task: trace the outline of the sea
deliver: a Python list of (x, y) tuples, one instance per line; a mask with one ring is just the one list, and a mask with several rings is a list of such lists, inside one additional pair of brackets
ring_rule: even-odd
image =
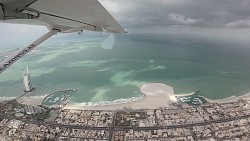
[[(219, 39), (196, 38), (173, 35), (141, 34), (132, 33), (117, 35), (100, 33), (80, 36), (74, 35), (63, 37), (52, 38), (42, 44), (30, 53), (17, 62), (0, 75), (0, 97), (5, 98), (18, 96), (22, 95), (23, 87), (22, 79), (25, 68), (28, 67), (30, 72), (33, 85), (37, 88), (34, 94), (40, 96), (67, 89), (77, 89), (77, 92), (71, 94), (70, 101), (84, 105), (96, 105), (104, 103), (115, 103), (131, 101), (143, 97), (139, 90), (141, 85), (150, 82), (164, 83), (173, 87), (176, 94), (187, 94), (199, 91), (202, 96), (213, 99), (223, 99), (234, 95), (238, 96), (250, 93), (250, 46), (244, 43)], [(6, 44), (0, 44), (1, 59), (5, 58), (5, 52), (24, 47), (30, 42), (14, 42)]]

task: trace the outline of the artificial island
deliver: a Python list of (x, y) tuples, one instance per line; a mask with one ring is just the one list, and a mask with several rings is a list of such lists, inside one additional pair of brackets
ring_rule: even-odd
[[(42, 97), (31, 97), (24, 95), (13, 100), (3, 101), (0, 104), (1, 108), (0, 113), (0, 140), (11, 141), (13, 140), (20, 141), (32, 140), (37, 141), (50, 141), (54, 140), (59, 141), (129, 141), (183, 141), (187, 140), (191, 141), (200, 140), (208, 141), (219, 140), (248, 140), (250, 137), (250, 102), (248, 96), (235, 97), (230, 99), (222, 100), (217, 101), (191, 95), (178, 96), (174, 94), (173, 88), (167, 85), (160, 83), (149, 83), (141, 86), (140, 90), (144, 96), (141, 99), (128, 103), (110, 105), (88, 106), (77, 106), (68, 102), (66, 99), (68, 92), (74, 92), (74, 90), (69, 90), (61, 91)], [(63, 93), (62, 97), (58, 98), (58, 93)]]

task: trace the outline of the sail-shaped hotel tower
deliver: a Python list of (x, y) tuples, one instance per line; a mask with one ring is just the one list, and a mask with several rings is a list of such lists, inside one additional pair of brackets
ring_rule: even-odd
[(32, 85), (31, 79), (30, 78), (30, 74), (28, 70), (28, 66), (25, 70), (23, 77), (24, 91), (22, 92), (27, 93), (29, 93), (34, 91), (35, 89)]

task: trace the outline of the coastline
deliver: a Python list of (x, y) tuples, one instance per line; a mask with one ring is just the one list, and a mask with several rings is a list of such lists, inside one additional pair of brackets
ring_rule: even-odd
[(250, 100), (250, 91), (249, 93), (239, 96), (235, 96), (235, 95), (222, 99), (215, 100), (208, 98), (207, 98), (203, 96), (202, 97), (206, 99), (208, 102), (209, 103), (228, 103), (237, 101), (242, 99), (246, 100)]
[(130, 109), (156, 109), (162, 107), (167, 107), (171, 106), (172, 102), (177, 99), (174, 98), (174, 92), (173, 87), (160, 83), (147, 83), (143, 85), (140, 88), (141, 93), (144, 95), (141, 99), (126, 103), (117, 104), (107, 105), (87, 106), (81, 106), (77, 104), (69, 103), (63, 108), (66, 109), (75, 109), (94, 110), (111, 110)]
[(47, 94), (43, 96), (30, 96), (26, 95), (28, 96), (25, 95), (17, 99), (18, 102), (22, 104), (33, 105), (41, 105), (44, 98), (46, 98)]
[[(126, 101), (126, 99), (123, 99), (124, 101), (120, 103), (118, 102), (113, 103), (113, 101), (109, 102), (104, 102), (103, 104), (95, 105), (88, 105), (80, 103), (73, 103), (71, 102), (67, 103), (63, 109), (73, 109), (78, 110), (76, 109), (89, 110), (112, 110), (133, 109), (156, 109), (162, 107), (171, 107), (173, 103), (177, 102), (176, 97), (183, 96), (188, 96), (193, 94), (185, 94), (177, 95), (179, 94), (174, 94), (174, 90), (171, 86), (161, 83), (146, 83), (140, 87), (140, 90), (142, 94), (143, 95), (135, 98), (136, 97), (134, 97), (130, 99), (132, 101)], [(43, 100), (49, 95), (47, 93), (46, 95), (40, 96), (32, 96), (26, 95), (17, 99), (17, 101), (23, 104), (37, 105), (41, 105)], [(208, 103), (225, 103), (236, 102), (236, 101), (241, 99), (250, 100), (250, 91), (249, 93), (239, 96), (231, 96), (227, 98), (215, 100), (202, 96)], [(15, 99), (15, 97), (1, 97), (1, 101)]]

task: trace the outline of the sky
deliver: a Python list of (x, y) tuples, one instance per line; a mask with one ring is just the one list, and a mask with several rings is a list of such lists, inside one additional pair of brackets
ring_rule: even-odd
[(168, 34), (173, 34), (181, 36), (187, 36), (197, 38), (207, 38), (222, 39), (249, 43), (250, 31), (250, 0), (101, 0), (102, 4), (106, 7), (106, 9), (112, 13), (115, 18), (127, 28), (129, 32), (145, 33)]
[(124, 24), (129, 27), (142, 27), (183, 25), (187, 25), (197, 27), (217, 27), (240, 28), (250, 28), (250, 0), (186, 0), (125, 0), (100, 0), (110, 12)]
[[(124, 28), (126, 28), (128, 32), (132, 33), (159, 34), (173, 34), (183, 36), (191, 36), (195, 38), (215, 38), (239, 41), (245, 42), (249, 42), (250, 32), (250, 0), (99, 0), (104, 6)], [(14, 42), (22, 40), (31, 40), (38, 37), (47, 31), (46, 27), (6, 24), (0, 23), (0, 40), (4, 42)]]

